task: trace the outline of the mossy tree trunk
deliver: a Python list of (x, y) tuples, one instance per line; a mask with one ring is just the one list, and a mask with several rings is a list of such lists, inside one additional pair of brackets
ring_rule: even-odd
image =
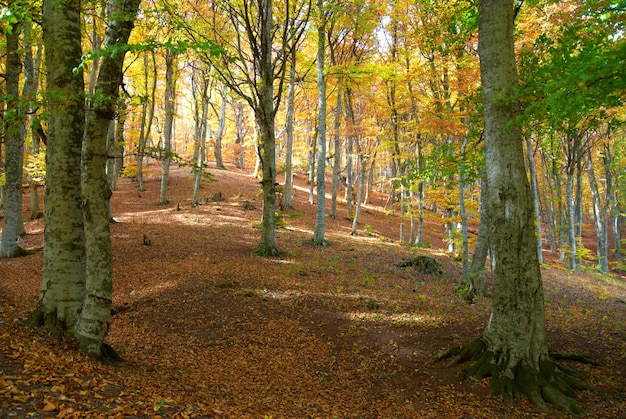
[(119, 89), (122, 81), (125, 54), (118, 52), (127, 42), (133, 27), (140, 0), (110, 0), (108, 6), (108, 22), (104, 42), (104, 54), (95, 87), (95, 99), (91, 101), (87, 114), (83, 147), (82, 193), (86, 242), (86, 292), (83, 306), (74, 333), (80, 344), (81, 349), (94, 359), (102, 359), (111, 355), (107, 347), (103, 350), (103, 343), (109, 328), (112, 298), (112, 263), (110, 229), (109, 203), (111, 192), (106, 174), (106, 167), (109, 156), (108, 134), (118, 106)]
[(42, 284), (38, 305), (28, 318), (32, 325), (47, 325), (56, 333), (72, 330), (78, 319), (85, 295), (85, 244), (80, 184), (81, 150), (84, 128), (84, 108), (85, 104), (83, 73), (80, 66), (82, 53), (80, 36), (81, 30), (80, 1), (70, 0), (59, 3), (55, 0), (44, 0), (42, 17), (43, 37), (46, 52), (47, 84), (46, 94), (49, 108), (46, 160), (46, 185), (44, 199), (44, 213), (45, 219)]
[(473, 360), (466, 373), (477, 380), (490, 376), (493, 394), (511, 397), (524, 393), (536, 405), (544, 409), (549, 403), (573, 413), (581, 413), (570, 397), (579, 384), (556, 365), (549, 356), (545, 326), (543, 285), (536, 249), (535, 221), (532, 196), (524, 164), (523, 140), (519, 126), (512, 121), (518, 110), (515, 97), (518, 80), (513, 39), (515, 9), (513, 0), (479, 0), (479, 48), (484, 110), (484, 128), (487, 187), (485, 191), (489, 239), (495, 260), (493, 275), (493, 306), (489, 321), (481, 337), (463, 348), (457, 360)]

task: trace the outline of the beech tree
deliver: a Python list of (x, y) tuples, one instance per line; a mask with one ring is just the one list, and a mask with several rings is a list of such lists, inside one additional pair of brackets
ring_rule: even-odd
[[(296, 7), (292, 6), (290, 1), (280, 2), (279, 12), (275, 12), (273, 0), (258, 0), (251, 2), (230, 1), (222, 3), (211, 3), (211, 14), (198, 13), (198, 24), (211, 29), (202, 31), (185, 23), (182, 24), (194, 43), (199, 45), (208, 42), (209, 37), (223, 48), (219, 50), (204, 51), (203, 57), (211, 63), (222, 80), (229, 89), (246, 101), (253, 110), (259, 137), (257, 151), (262, 173), (261, 182), (263, 197), (263, 203), (260, 241), (255, 253), (264, 256), (273, 256), (279, 253), (275, 245), (276, 211), (276, 152), (275, 119), (282, 98), (283, 88), (291, 52), (304, 32), (310, 9), (310, 2), (295, 2)], [(218, 20), (218, 16), (224, 16), (228, 23)]]
[(316, 245), (324, 245), (326, 242), (324, 237), (325, 227), (326, 208), (325, 185), (326, 153), (326, 111), (327, 107), (326, 88), (326, 81), (324, 76), (325, 60), (325, 49), (326, 27), (328, 16), (328, 12), (324, 4), (324, 0), (317, 0), (316, 3), (318, 15), (317, 30), (318, 37), (316, 65), (317, 71), (318, 103), (318, 130), (317, 153), (317, 194), (316, 217), (314, 229), (313, 242)]
[(5, 73), (6, 81), (6, 102), (7, 110), (4, 116), (5, 160), (5, 216), (0, 243), (0, 257), (15, 257), (25, 253), (19, 246), (17, 242), (20, 234), (23, 229), (22, 210), (22, 191), (24, 136), (24, 127), (22, 121), (24, 114), (24, 104), (20, 104), (19, 85), (19, 78), (21, 70), (21, 64), (19, 47), (20, 23), (15, 23), (6, 27), (6, 69)]
[(80, 5), (77, 1), (59, 2), (44, 0), (43, 26), (46, 51), (47, 91), (50, 109), (54, 110), (48, 120), (49, 132), (48, 138), (45, 206), (44, 256), (43, 279), (37, 308), (29, 316), (29, 324), (49, 326), (55, 333), (70, 331), (77, 339), (82, 350), (94, 359), (117, 358), (117, 354), (104, 342), (109, 326), (112, 297), (112, 262), (109, 223), (109, 200), (111, 193), (106, 175), (108, 152), (107, 136), (117, 108), (118, 91), (121, 83), (126, 46), (139, 6), (139, 1), (110, 0), (108, 4), (108, 21), (100, 63), (94, 94), (85, 115), (85, 98), (82, 66)]
[(29, 316), (29, 323), (36, 325), (45, 325), (58, 335), (73, 328), (78, 320), (85, 295), (85, 240), (80, 185), (81, 149), (84, 131), (85, 88), (82, 67), (80, 1), (74, 0), (59, 3), (54, 0), (43, 0), (42, 24), (47, 74), (46, 92), (47, 106), (52, 111), (47, 119), (48, 133), (46, 156), (46, 185), (44, 199), (44, 214), (45, 220), (42, 283), (37, 307)]
[(482, 86), (486, 171), (486, 205), (489, 238), (495, 263), (493, 274), (493, 305), (490, 319), (480, 338), (448, 353), (455, 353), (455, 361), (473, 361), (466, 374), (479, 380), (491, 376), (491, 387), (494, 394), (512, 397), (519, 393), (526, 394), (531, 402), (541, 408), (546, 408), (548, 402), (573, 414), (581, 414), (580, 410), (570, 397), (580, 385), (554, 362), (549, 355), (545, 326), (543, 283), (537, 255), (532, 195), (525, 168), (521, 128), (514, 120), (520, 106), (514, 98), (519, 84), (514, 47), (514, 23), (516, 8), (513, 0), (481, 0), (479, 4), (479, 51)]

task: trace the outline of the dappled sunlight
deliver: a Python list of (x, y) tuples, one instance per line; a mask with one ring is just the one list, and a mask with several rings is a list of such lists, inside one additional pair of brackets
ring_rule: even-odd
[(128, 212), (114, 215), (115, 220), (119, 222), (131, 222), (138, 219), (149, 218), (152, 223), (157, 224), (168, 224), (172, 221), (168, 218), (163, 218), (162, 215), (172, 211), (171, 207), (166, 209), (155, 210), (149, 211), (143, 211), (139, 212), (135, 211)]
[(174, 216), (175, 220), (184, 225), (201, 225), (222, 226), (249, 226), (249, 221), (245, 218), (237, 216), (222, 214), (193, 214), (187, 213), (185, 214), (178, 214)]
[(370, 311), (366, 312), (362, 311), (354, 311), (346, 314), (346, 317), (351, 320), (378, 322), (384, 321), (396, 325), (411, 325), (419, 323), (436, 323), (439, 319), (433, 316), (421, 314), (402, 312), (404, 313), (392, 313), (394, 314), (383, 313), (376, 311)]

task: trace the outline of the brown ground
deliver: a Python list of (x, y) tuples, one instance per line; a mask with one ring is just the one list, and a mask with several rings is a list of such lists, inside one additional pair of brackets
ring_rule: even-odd
[[(298, 214), (282, 213), (286, 227), (277, 231), (277, 247), (284, 252), (281, 258), (260, 258), (253, 255), (260, 231), (252, 226), (259, 221), (261, 202), (258, 181), (236, 170), (212, 171), (219, 181), (205, 185), (201, 192), (207, 198), (220, 191), (226, 200), (190, 208), (191, 180), (185, 170), (175, 170), (169, 193), (171, 205), (158, 206), (159, 177), (147, 178), (145, 193), (137, 194), (136, 185), (124, 179), (112, 198), (116, 224), (112, 225), (114, 257), (114, 314), (108, 341), (126, 361), (102, 366), (84, 359), (69, 339), (58, 339), (19, 323), (35, 305), (41, 278), (42, 252), (23, 258), (0, 261), (0, 417), (264, 417), (447, 418), (503, 418), (566, 417), (557, 411), (539, 412), (524, 399), (512, 404), (490, 396), (488, 382), (477, 383), (463, 378), (461, 366), (430, 365), (426, 361), (437, 352), (478, 335), (487, 322), (490, 301), (484, 298), (473, 305), (464, 304), (453, 291), (461, 268), (443, 253), (441, 221), (433, 215), (427, 219), (426, 235), (432, 249), (409, 249), (397, 243), (399, 218), (395, 215), (384, 215), (378, 206), (365, 209), (357, 238), (350, 236), (348, 219), (326, 220), (327, 248), (311, 245), (314, 212), (300, 175), (295, 203)], [(544, 269), (548, 334), (553, 351), (588, 354), (600, 362), (600, 367), (567, 362), (587, 382), (600, 388), (598, 392), (582, 391), (577, 402), (593, 418), (626, 418), (626, 285), (612, 278), (591, 273), (575, 273), (550, 265)], [(436, 257), (443, 266), (444, 275), (436, 278), (394, 264), (414, 253)], [(27, 223), (28, 235), (21, 244), (26, 247), (41, 247), (43, 223), (39, 220)], [(144, 236), (152, 243), (144, 246)], [(385, 201), (375, 196), (374, 203)]]

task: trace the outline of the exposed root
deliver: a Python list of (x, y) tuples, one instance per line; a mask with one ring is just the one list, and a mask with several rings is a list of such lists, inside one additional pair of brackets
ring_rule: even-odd
[(558, 353), (550, 353), (550, 357), (555, 360), (568, 360), (591, 365), (598, 366), (601, 364), (596, 360), (587, 355), (581, 354), (574, 354), (562, 353), (556, 352)]
[(512, 364), (507, 353), (501, 352), (497, 353), (488, 348), (487, 343), (481, 337), (467, 343), (459, 345), (439, 353), (431, 358), (430, 363), (449, 359), (448, 366), (469, 361), (471, 363), (464, 372), (467, 377), (476, 380), (480, 380), (491, 377), (491, 393), (507, 399), (517, 399), (522, 394), (526, 395), (531, 403), (541, 410), (546, 410), (549, 405), (564, 410), (573, 415), (579, 416), (583, 413), (573, 400), (577, 390), (592, 388), (578, 380), (573, 373), (558, 364), (550, 357), (545, 358), (538, 369), (525, 360), (520, 360), (516, 364)]

